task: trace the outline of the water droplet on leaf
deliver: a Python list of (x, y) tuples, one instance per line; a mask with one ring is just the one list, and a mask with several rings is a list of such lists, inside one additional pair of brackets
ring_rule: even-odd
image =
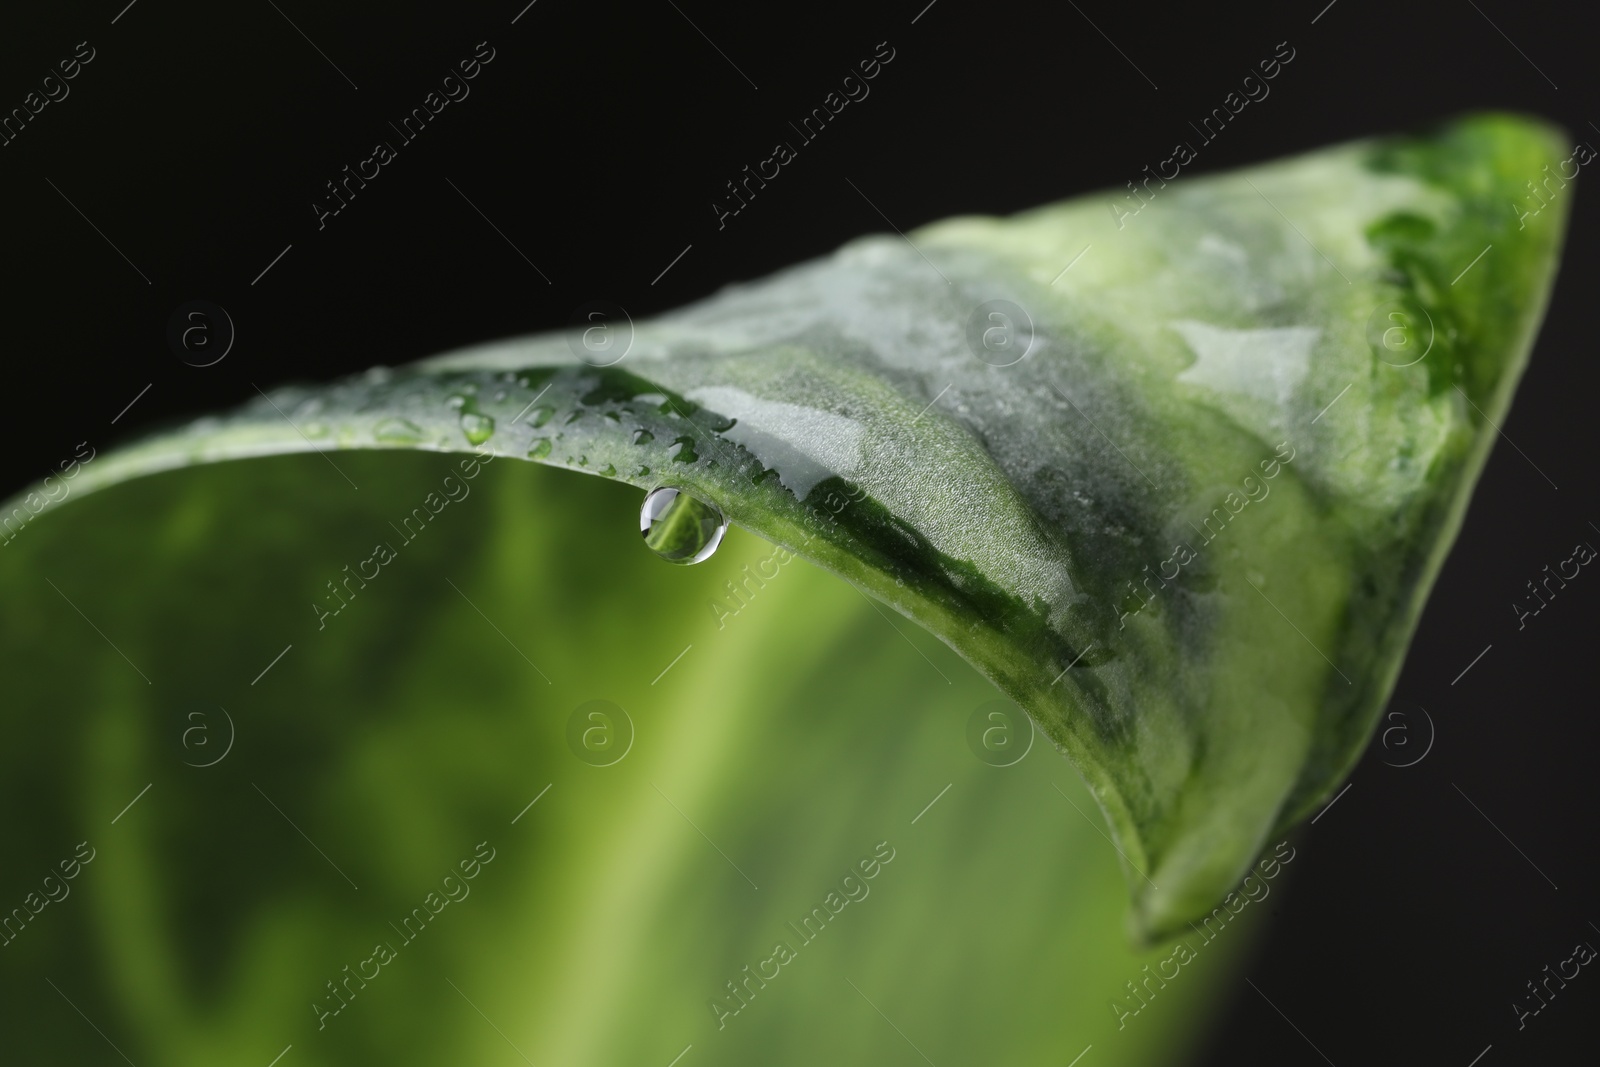
[(532, 427), (537, 428), (541, 427), (551, 418), (554, 413), (554, 408), (550, 406), (541, 405), (534, 408), (527, 420)]
[(700, 562), (710, 557), (717, 549), (727, 529), (727, 520), (717, 508), (675, 488), (659, 487), (647, 494), (641, 507), (640, 529), (647, 546), (667, 561), (686, 565)]
[(550, 454), (552, 447), (552, 441), (548, 438), (537, 438), (534, 441), (527, 454), (529, 458), (537, 459), (545, 457)]
[(373, 435), (379, 442), (395, 444), (411, 444), (421, 441), (425, 435), (423, 429), (406, 419), (395, 417), (388, 417), (381, 420), (374, 426)]
[(477, 445), (487, 441), (494, 431), (495, 423), (492, 417), (478, 412), (462, 411), (460, 418), (460, 424), (463, 432), (470, 443)]
[(632, 443), (636, 445), (642, 445), (650, 443), (654, 440), (654, 435), (649, 431), (644, 429), (640, 429), (634, 432), (632, 439)]

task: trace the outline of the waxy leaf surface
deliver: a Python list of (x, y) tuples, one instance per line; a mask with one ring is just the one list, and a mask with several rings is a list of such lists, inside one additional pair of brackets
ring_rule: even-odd
[(292, 389), (100, 459), (81, 473), (80, 489), (187, 464), (291, 451), (359, 449), (490, 450), (648, 487), (675, 485), (717, 505), (733, 523), (836, 573), (923, 625), (1029, 711), (1082, 774), (1106, 818), (1132, 892), (1137, 933), (1165, 937), (1217, 906), (1266, 846), (1336, 789), (1369, 738), (1531, 347), (1558, 260), (1566, 199), (1529, 215), (1517, 207), (1525, 185), (1567, 155), (1553, 130), (1522, 118), (1484, 115), (1416, 136), (1350, 144), (1236, 172), (1074, 200), (1005, 218), (955, 218), (899, 236), (864, 237), (829, 256), (605, 337), (567, 333), (491, 344), (325, 386)]

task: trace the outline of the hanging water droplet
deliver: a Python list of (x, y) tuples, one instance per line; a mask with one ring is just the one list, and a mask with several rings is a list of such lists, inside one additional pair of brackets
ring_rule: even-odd
[(482, 444), (493, 434), (495, 427), (494, 419), (490, 416), (478, 412), (468, 411), (462, 411), (460, 418), (460, 423), (462, 430), (469, 442), (475, 445)]
[(421, 441), (425, 434), (422, 428), (408, 420), (396, 417), (386, 417), (378, 422), (373, 429), (374, 438), (379, 442), (395, 444), (411, 444)]
[(697, 563), (709, 558), (717, 549), (727, 529), (727, 521), (718, 509), (678, 489), (662, 486), (649, 492), (643, 502), (640, 515), (640, 529), (647, 546), (667, 561), (685, 565)]
[(536, 459), (545, 457), (550, 454), (552, 447), (552, 441), (548, 438), (537, 438), (534, 441), (527, 454), (529, 458)]

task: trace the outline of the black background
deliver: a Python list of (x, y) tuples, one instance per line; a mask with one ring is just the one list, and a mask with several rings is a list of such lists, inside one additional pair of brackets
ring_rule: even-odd
[[(1192, 172), (1211, 171), (1489, 107), (1532, 111), (1600, 144), (1592, 45), (1572, 6), (1473, 2), (1189, 5), (1171, 9), (1088, 0), (1072, 5), (910, 0), (862, 11), (856, 4), (756, 6), (695, 0), (586, 5), (567, 0), (488, 4), (201, 4), (108, 0), (9, 12), (0, 46), (0, 109), (8, 112), (84, 39), (97, 56), (0, 156), (0, 261), (8, 425), (0, 496), (26, 485), (87, 441), (99, 449), (163, 421), (234, 405), (273, 385), (408, 361), (479, 340), (562, 326), (583, 301), (608, 298), (639, 318), (819, 253), (890, 221), (902, 230), (955, 213), (1003, 212), (1123, 183), (1153, 163), (1283, 40), (1296, 58), (1196, 161)], [(1592, 472), (1597, 430), (1589, 296), (1596, 277), (1596, 205), (1578, 194), (1561, 279), (1512, 415), (1497, 446), (1401, 676), (1386, 727), (1337, 803), (1301, 835), (1293, 877), (1266, 938), (1207, 1045), (1205, 1063), (1404, 1063), (1493, 1064), (1593, 1063), (1600, 976), (1586, 970), (1520, 1033), (1510, 1005), (1529, 979), (1600, 936), (1596, 873), (1594, 639), (1600, 580), (1586, 571), (1520, 633), (1511, 604), (1530, 579), (1600, 535)], [(855, 103), (720, 231), (711, 201), (885, 39), (896, 56)], [(496, 50), (464, 101), (450, 106), (322, 230), (310, 205), (346, 164), (354, 165), (481, 40)], [(229, 357), (206, 369), (184, 365), (165, 343), (172, 311), (196, 297), (225, 306), (238, 329)]]

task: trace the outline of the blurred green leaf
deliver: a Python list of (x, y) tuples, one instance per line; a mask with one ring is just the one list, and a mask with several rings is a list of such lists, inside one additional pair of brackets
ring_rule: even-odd
[[(468, 480), (454, 455), (352, 453), (335, 457), (358, 491), (316, 455), (269, 458), (162, 474), (91, 495), (0, 552), (6, 721), (3, 907), (18, 906), (84, 840), (95, 857), (0, 950), (7, 1054), (18, 1062), (121, 1063), (96, 1027), (136, 1064), (194, 1065), (285, 1064), (666, 1064), (692, 1043), (681, 1064), (920, 1062), (907, 1037), (938, 1063), (1067, 1061), (1092, 1042), (1098, 1063), (1152, 1064), (1183, 1055), (1247, 930), (1226, 934), (1139, 1018), (1119, 1020), (1108, 1006), (1154, 957), (1129, 952), (1119, 919), (1126, 899), (1089, 795), (1040, 738), (1014, 767), (986, 766), (966, 746), (968, 716), (999, 694), (951, 652), (823, 570), (736, 529), (707, 563), (669, 567), (639, 542), (634, 490), (533, 465), (497, 459)], [(632, 721), (632, 745), (571, 747), (573, 717), (595, 701), (611, 701)], [(313, 609), (382, 541), (395, 555), (320, 628)], [(731, 1018), (710, 1009), (782, 942), (796, 955)], [(447, 487), (459, 495), (408, 541), (390, 525)], [(832, 893), (858, 894), (808, 944), (794, 930)], [(494, 857), (468, 882), (457, 868), (481, 846)], [(464, 887), (418, 931), (413, 911)], [(866, 880), (857, 864), (884, 852), (893, 857)], [(342, 1011), (325, 983), (351, 980)], [(393, 946), (393, 960), (364, 964), (379, 943)], [(584, 715), (579, 728), (627, 732)]]

